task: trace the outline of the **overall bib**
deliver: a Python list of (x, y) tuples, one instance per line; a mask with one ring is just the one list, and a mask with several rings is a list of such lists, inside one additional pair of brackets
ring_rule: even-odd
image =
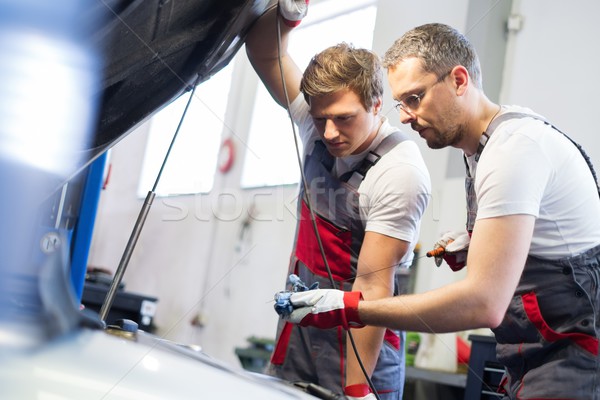
[[(325, 265), (313, 226), (304, 188), (300, 189), (299, 216), (295, 245), (290, 264), (289, 273), (295, 273), (307, 286), (319, 281), (319, 288), (332, 288), (331, 279), (335, 281), (335, 288), (346, 291), (351, 290), (356, 273), (358, 257), (364, 236), (364, 226), (359, 213), (358, 188), (369, 169), (388, 151), (405, 139), (399, 131), (385, 138), (376, 149), (370, 152), (357, 168), (337, 178), (332, 173), (335, 159), (330, 154), (321, 140), (315, 142), (314, 150), (305, 158), (304, 171), (317, 228), (329, 269)], [(276, 345), (271, 359), (269, 373), (292, 382), (311, 382), (341, 394), (345, 385), (346, 349), (346, 333), (341, 327), (325, 330), (309, 327), (302, 327), (279, 320)], [(375, 370), (371, 379), (382, 400), (401, 400), (404, 382), (404, 332), (386, 330), (384, 341)]]
[[(558, 260), (550, 260), (529, 256), (526, 261), (522, 276), (502, 323), (493, 331), (497, 341), (497, 360), (506, 367), (500, 390), (505, 395), (504, 399), (561, 399), (600, 400), (600, 367), (599, 348), (600, 326), (600, 245), (579, 255)], [(468, 212), (467, 229), (472, 232), (477, 212), (477, 206), (472, 177), (467, 173), (466, 183)], [(539, 116), (517, 113), (507, 113), (499, 116), (490, 125), (476, 156), (477, 162), (488, 138), (502, 121), (512, 118), (532, 117), (540, 120)], [(582, 153), (595, 177), (591, 163), (581, 148), (577, 146)]]

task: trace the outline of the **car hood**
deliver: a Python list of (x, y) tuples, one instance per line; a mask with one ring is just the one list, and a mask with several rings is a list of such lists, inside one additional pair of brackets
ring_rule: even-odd
[(104, 55), (101, 91), (99, 95), (99, 115), (95, 133), (83, 158), (86, 164), (108, 149), (159, 110), (192, 88), (193, 84), (205, 81), (229, 63), (243, 43), (243, 39), (253, 22), (275, 1), (263, 0), (138, 0), (130, 1), (103, 1), (98, 7), (105, 7), (108, 11), (107, 20), (94, 37)]

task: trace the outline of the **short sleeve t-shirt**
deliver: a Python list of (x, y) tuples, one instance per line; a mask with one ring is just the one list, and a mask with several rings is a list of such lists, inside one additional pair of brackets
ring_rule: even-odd
[[(418, 147), (412, 140), (405, 140), (397, 145), (387, 153), (371, 168), (358, 188), (360, 213), (361, 218), (364, 222), (365, 230), (378, 233), (408, 242), (410, 246), (401, 264), (407, 265), (411, 263), (414, 249), (419, 237), (420, 221), (427, 207), (431, 192), (430, 177)], [(299, 129), (299, 135), (304, 145), (304, 155), (310, 154), (314, 146), (315, 140), (321, 140), (309, 112), (308, 106), (301, 95), (295, 99), (290, 108), (292, 116)], [(367, 150), (359, 154), (336, 159), (335, 170), (338, 176), (357, 167), (367, 154), (378, 146), (384, 138), (399, 130), (384, 120), (375, 139)]]

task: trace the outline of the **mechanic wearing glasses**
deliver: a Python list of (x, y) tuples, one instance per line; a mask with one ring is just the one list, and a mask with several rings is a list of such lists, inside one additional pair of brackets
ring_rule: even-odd
[[(279, 8), (286, 20), (280, 23), (282, 48), (281, 59), (285, 89), (282, 85), (277, 42), (277, 9), (270, 10), (259, 19), (247, 37), (246, 48), (250, 62), (277, 103), (289, 109), (304, 145), (303, 169), (308, 191), (301, 184), (297, 231), (289, 270), (309, 285), (317, 281), (322, 288), (331, 288), (330, 272), (337, 288), (362, 292), (365, 298), (374, 299), (393, 296), (396, 267), (410, 264), (419, 234), (420, 221), (429, 201), (430, 191), (429, 175), (416, 143), (390, 124), (382, 114), (383, 72), (379, 58), (369, 50), (356, 48), (344, 43), (326, 49), (313, 57), (303, 74), (286, 51), (292, 21), (299, 21), (303, 15), (294, 15), (288, 8), (306, 7), (305, 0), (280, 2)], [(398, 400), (402, 399), (404, 380), (404, 333), (371, 326), (354, 334), (354, 341), (367, 374), (363, 373), (345, 331), (340, 328), (326, 330), (298, 327), (281, 320), (277, 332), (277, 343), (267, 372), (286, 380), (314, 383), (338, 393), (344, 392), (350, 399), (374, 399), (366, 377), (370, 377), (380, 399)], [(311, 217), (311, 208), (314, 213), (319, 237), (315, 235)], [(318, 239), (322, 242), (328, 269), (319, 248)]]
[(331, 291), (311, 291), (293, 294), (290, 301), (297, 308), (287, 319), (301, 325), (329, 326), (336, 325), (354, 326), (363, 324), (426, 332), (451, 332), (483, 327), (493, 328), (497, 341), (497, 358), (507, 369), (501, 387), (506, 399), (600, 399), (600, 361), (599, 356), (600, 316), (600, 198), (595, 174), (586, 154), (567, 137), (531, 110), (515, 106), (499, 106), (488, 99), (482, 89), (480, 65), (474, 49), (467, 39), (453, 28), (440, 24), (427, 24), (411, 30), (393, 44), (384, 57), (393, 96), (398, 102), (402, 123), (409, 123), (433, 150), (450, 146), (463, 150), (466, 167), (466, 185), (468, 212), (466, 233), (448, 235), (437, 243), (454, 269), (461, 267), (460, 253), (468, 266), (466, 279), (429, 292), (373, 301), (351, 301), (356, 295)]

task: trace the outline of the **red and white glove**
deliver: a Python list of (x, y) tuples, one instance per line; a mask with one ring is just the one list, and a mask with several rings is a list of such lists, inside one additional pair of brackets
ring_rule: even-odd
[(348, 400), (376, 400), (377, 398), (372, 392), (370, 388), (367, 384), (357, 384), (353, 385), (347, 386), (344, 389), (344, 394)]
[(309, 0), (278, 0), (279, 12), (283, 19), (286, 25), (290, 27), (294, 27), (298, 26), (303, 18), (307, 15)]
[(444, 250), (441, 255), (435, 255), (435, 262), (438, 267), (441, 265), (442, 259), (446, 262), (453, 271), (458, 271), (465, 267), (467, 259), (467, 254), (470, 241), (470, 235), (465, 231), (457, 231), (453, 232), (446, 232), (434, 245), (434, 250), (440, 248)]
[(340, 325), (346, 329), (364, 327), (358, 315), (358, 304), (362, 297), (362, 292), (347, 292), (334, 289), (315, 289), (293, 293), (289, 300), (293, 307), (293, 311), (288, 315), (283, 317), (289, 322), (303, 326), (311, 326), (323, 329), (329, 329)]

